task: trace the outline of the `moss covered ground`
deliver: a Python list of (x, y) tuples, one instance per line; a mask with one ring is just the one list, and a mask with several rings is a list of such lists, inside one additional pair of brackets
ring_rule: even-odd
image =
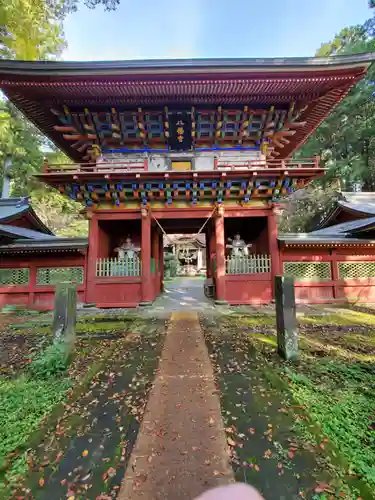
[(165, 326), (163, 322), (149, 317), (146, 321), (135, 315), (127, 316), (102, 315), (97, 318), (85, 316), (76, 323), (81, 334), (77, 339), (73, 360), (65, 372), (42, 377), (32, 376), (29, 369), (35, 357), (41, 355), (52, 342), (50, 327), (43, 318), (27, 319), (27, 325), (20, 329), (17, 319), (4, 322), (1, 334), (4, 348), (0, 356), (0, 366), (3, 379), (0, 384), (0, 498), (62, 498), (73, 496), (77, 500), (81, 498), (95, 498), (103, 494), (114, 494), (118, 489), (136, 436), (150, 386), (152, 382), (160, 354)]
[(375, 317), (369, 313), (342, 309), (322, 315), (299, 315), (300, 357), (298, 363), (288, 363), (280, 360), (276, 353), (275, 319), (273, 315), (254, 314), (250, 315), (239, 314), (203, 321), (207, 343), (220, 387), (223, 411), (236, 477), (256, 485), (266, 498), (276, 498), (274, 490), (283, 491), (286, 498), (335, 499), (375, 498), (375, 394), (373, 389), (375, 377)]

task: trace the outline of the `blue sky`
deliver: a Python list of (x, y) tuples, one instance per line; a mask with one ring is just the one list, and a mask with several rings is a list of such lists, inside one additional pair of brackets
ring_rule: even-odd
[(92, 11), (82, 6), (77, 13), (69, 15), (65, 23), (65, 30), (68, 46), (63, 55), (63, 60), (92, 60), (215, 57), (275, 57), (312, 56), (321, 43), (328, 41), (342, 28), (354, 24), (362, 23), (373, 14), (368, 7), (368, 0), (139, 0), (121, 0), (121, 5), (116, 12), (105, 12), (101, 6)]

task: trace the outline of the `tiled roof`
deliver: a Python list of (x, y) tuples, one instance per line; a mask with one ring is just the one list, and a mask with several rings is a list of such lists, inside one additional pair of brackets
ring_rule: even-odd
[(315, 236), (326, 235), (344, 235), (351, 232), (359, 229), (366, 226), (373, 224), (375, 225), (375, 217), (368, 218), (364, 218), (352, 221), (350, 221), (334, 225), (314, 231), (307, 233)]
[(280, 159), (287, 158), (315, 129), (331, 110), (365, 74), (375, 55), (370, 53), (324, 58), (233, 59), (218, 59), (90, 62), (81, 63), (51, 62), (0, 61), (0, 86), (11, 101), (48, 136), (73, 159), (81, 161), (83, 153), (72, 149), (69, 142), (54, 128), (58, 124), (51, 108), (65, 105), (83, 109), (92, 107), (107, 110), (112, 107), (165, 106), (227, 105), (272, 106), (279, 104), (285, 105), (297, 102), (305, 104), (299, 118), (303, 125), (294, 130), (294, 134), (282, 147), (275, 144), (275, 151)]
[(0, 200), (0, 221), (4, 221), (14, 217), (28, 211), (29, 207), (29, 203), (28, 198), (5, 198)]
[(16, 239), (21, 238), (35, 240), (47, 240), (55, 239), (58, 237), (38, 231), (16, 226), (0, 224), (0, 234), (4, 235), (8, 237)]
[(69, 251), (75, 251), (84, 249), (88, 247), (88, 238), (62, 238), (50, 236), (51, 237), (41, 240), (32, 240), (23, 238), (15, 240), (12, 244), (4, 245), (0, 245), (0, 253), (11, 253), (44, 252)]
[(28, 197), (18, 198), (0, 198), (0, 223), (12, 222), (12, 221), (23, 216), (27, 216), (32, 225), (34, 226), (35, 230), (48, 235), (53, 235), (52, 231), (44, 224), (34, 211), (31, 205)]
[(336, 244), (355, 245), (362, 245), (375, 244), (375, 240), (355, 238), (343, 235), (325, 234), (320, 235), (318, 234), (316, 235), (312, 233), (288, 233), (284, 234), (280, 234), (278, 238), (278, 242), (285, 244), (303, 245), (318, 244), (325, 244), (331, 246), (335, 246)]

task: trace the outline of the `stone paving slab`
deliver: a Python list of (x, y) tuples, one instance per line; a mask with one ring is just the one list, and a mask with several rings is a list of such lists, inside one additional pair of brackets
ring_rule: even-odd
[(227, 445), (220, 410), (219, 397), (215, 386), (211, 364), (196, 313), (181, 312), (172, 314), (157, 376), (150, 397), (139, 435), (125, 477), (119, 496), (120, 500), (191, 499), (212, 487), (233, 482), (233, 472), (229, 464)]

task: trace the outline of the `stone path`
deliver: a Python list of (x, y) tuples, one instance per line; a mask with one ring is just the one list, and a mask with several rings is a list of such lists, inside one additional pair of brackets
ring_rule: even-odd
[(196, 313), (181, 312), (172, 314), (158, 372), (149, 400), (138, 437), (119, 496), (119, 500), (182, 499), (192, 499), (211, 487), (233, 482), (233, 473), (228, 460), (227, 445), (221, 417), (219, 399), (213, 378), (212, 367)]
[(187, 277), (179, 277), (165, 283), (164, 293), (159, 296), (155, 301), (153, 305), (149, 310), (150, 313), (154, 314), (179, 311), (189, 311), (193, 310), (197, 312), (215, 311), (215, 306), (213, 300), (208, 299), (204, 294), (204, 279), (197, 277), (193, 278)]

